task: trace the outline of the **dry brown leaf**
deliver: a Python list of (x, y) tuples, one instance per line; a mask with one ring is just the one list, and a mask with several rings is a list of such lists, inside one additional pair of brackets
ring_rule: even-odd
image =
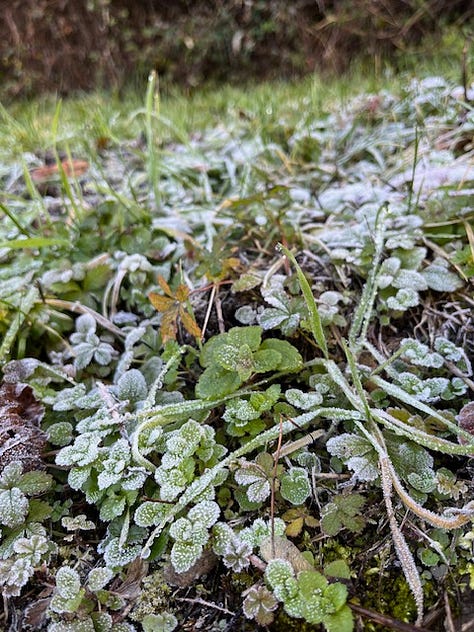
[(5, 383), (0, 386), (0, 473), (9, 462), (19, 461), (23, 464), (24, 472), (43, 467), (41, 453), (46, 443), (46, 436), (39, 427), (44, 411), (43, 407), (36, 399), (31, 388), (27, 384), (17, 383)]
[(276, 536), (274, 538), (270, 537), (266, 538), (261, 544), (260, 549), (260, 553), (263, 559), (267, 562), (273, 559), (280, 559), (288, 561), (293, 568), (296, 574), (305, 570), (314, 570), (314, 568), (304, 557), (297, 547), (290, 541), (284, 538)]
[[(60, 169), (56, 163), (52, 165), (47, 165), (33, 169), (30, 173), (32, 179), (35, 183), (40, 184), (47, 182), (59, 175)], [(89, 168), (89, 163), (84, 160), (73, 159), (73, 160), (66, 159), (60, 163), (63, 171), (67, 177), (77, 177), (84, 174)]]

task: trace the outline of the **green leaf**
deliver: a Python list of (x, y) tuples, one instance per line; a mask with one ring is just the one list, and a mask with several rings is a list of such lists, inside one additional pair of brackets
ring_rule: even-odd
[(321, 320), (316, 302), (309, 284), (301, 268), (297, 262), (293, 254), (285, 247), (280, 245), (280, 248), (295, 267), (300, 285), (310, 316), (310, 324), (312, 333), (315, 340), (322, 351), (325, 358), (328, 359), (329, 356), (324, 332)]
[(365, 524), (365, 520), (363, 516), (359, 515), (362, 508), (365, 503), (365, 499), (359, 494), (343, 494), (345, 495), (334, 496), (333, 501), (322, 507), (320, 525), (323, 532), (327, 535), (334, 536), (341, 530), (345, 528), (356, 533), (362, 530)]
[(324, 618), (324, 622), (327, 632), (352, 632), (354, 628), (354, 622), (352, 613), (349, 606), (345, 605), (336, 613), (328, 615)]
[(241, 386), (242, 381), (238, 373), (233, 371), (228, 371), (218, 366), (214, 365), (207, 367), (200, 377), (196, 386), (196, 395), (202, 399), (218, 399), (234, 392)]
[(0, 248), (19, 249), (25, 248), (26, 249), (37, 249), (39, 248), (57, 246), (70, 247), (70, 243), (68, 240), (55, 238), (35, 237), (29, 237), (31, 238), (9, 240), (0, 242)]
[(346, 579), (350, 579), (351, 575), (349, 566), (345, 560), (339, 559), (332, 562), (324, 566), (324, 573), (326, 577), (333, 577)]
[(51, 516), (53, 509), (47, 502), (42, 501), (38, 499), (31, 499), (29, 502), (29, 511), (27, 519), (28, 523), (35, 522), (40, 523)]
[(171, 632), (178, 626), (178, 621), (174, 615), (167, 612), (156, 614), (147, 614), (141, 622), (144, 632)]
[(280, 492), (284, 499), (295, 505), (302, 505), (311, 493), (310, 483), (307, 471), (303, 468), (296, 467), (292, 467), (287, 473), (282, 476), (280, 484)]
[(52, 486), (53, 480), (52, 476), (42, 471), (31, 471), (23, 474), (17, 486), (27, 495), (31, 495), (40, 494), (48, 490)]
[(254, 363), (254, 372), (259, 373), (263, 373), (277, 370), (282, 361), (282, 357), (280, 353), (274, 350), (265, 348), (261, 348), (260, 350), (255, 353), (253, 357)]
[(295, 372), (300, 370), (303, 365), (303, 358), (296, 348), (287, 341), (274, 338), (271, 338), (264, 341), (261, 345), (259, 351), (264, 350), (272, 350), (277, 352), (281, 358), (279, 362), (272, 370), (287, 372)]

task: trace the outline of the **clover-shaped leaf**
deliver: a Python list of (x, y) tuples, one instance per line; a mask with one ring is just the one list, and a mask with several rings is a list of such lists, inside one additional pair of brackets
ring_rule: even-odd
[(342, 494), (334, 497), (333, 500), (322, 508), (320, 525), (323, 532), (327, 535), (334, 536), (344, 528), (356, 533), (361, 531), (365, 524), (365, 519), (360, 513), (365, 503), (364, 497), (359, 494), (356, 493), (352, 494)]
[(291, 467), (289, 471), (282, 476), (280, 482), (280, 492), (283, 498), (295, 505), (302, 505), (311, 493), (311, 488), (308, 473), (304, 468), (296, 467)]

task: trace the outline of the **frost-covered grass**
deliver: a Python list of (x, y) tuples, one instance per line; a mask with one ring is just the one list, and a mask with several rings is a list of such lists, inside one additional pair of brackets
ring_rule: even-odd
[[(70, 101), (23, 105), (5, 110), (0, 171), (0, 358), (3, 380), (0, 390), (0, 580), (6, 603), (2, 624), (49, 631), (171, 629), (202, 615), (216, 631), (239, 609), (257, 625), (285, 625), (285, 616), (341, 632), (352, 630), (358, 604), (396, 619), (421, 623), (441, 587), (451, 598), (450, 618), (462, 612), (462, 592), (472, 580), (473, 500), (472, 471), (474, 323), (472, 317), (474, 264), (472, 135), (474, 115), (462, 89), (446, 77), (398, 81), (387, 75), (377, 86), (371, 79), (328, 83), (316, 78), (294, 85), (264, 85), (247, 92), (232, 87), (191, 97), (160, 95), (153, 76), (144, 95), (118, 98), (94, 95)], [(170, 594), (172, 584), (192, 587), (195, 606), (183, 615), (181, 599), (190, 588)], [(226, 592), (226, 609), (206, 608), (205, 602), (220, 600)]]

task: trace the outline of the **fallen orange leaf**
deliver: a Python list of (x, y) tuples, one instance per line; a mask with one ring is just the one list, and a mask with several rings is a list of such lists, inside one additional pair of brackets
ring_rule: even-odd
[[(34, 182), (39, 183), (44, 183), (58, 175), (60, 170), (58, 164), (47, 165), (33, 169), (30, 174)], [(62, 160), (61, 165), (64, 172), (67, 177), (76, 177), (85, 173), (89, 167), (89, 163), (84, 160)]]

